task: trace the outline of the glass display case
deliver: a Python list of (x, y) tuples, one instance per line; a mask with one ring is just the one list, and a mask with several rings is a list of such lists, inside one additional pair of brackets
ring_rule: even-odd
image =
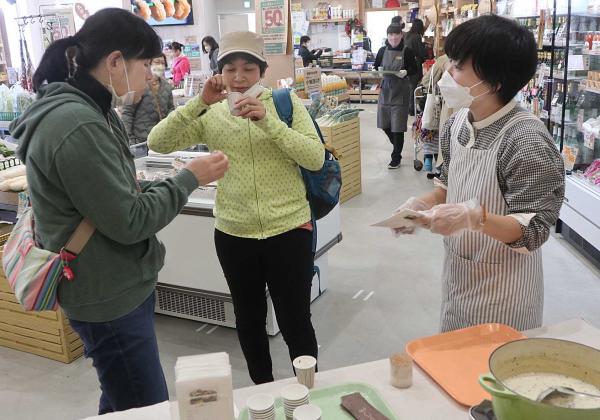
[(518, 95), (520, 103), (545, 122), (564, 160), (566, 172), (566, 184), (565, 199), (556, 230), (600, 267), (600, 181), (600, 0), (506, 0), (498, 2), (497, 13), (514, 18), (534, 33), (538, 48), (538, 68), (535, 76)]
[(555, 41), (553, 48), (557, 57), (554, 78), (554, 94), (552, 102), (550, 118), (557, 146), (561, 150), (567, 171), (565, 200), (557, 230), (600, 267), (600, 192), (600, 0), (569, 0), (557, 10)]

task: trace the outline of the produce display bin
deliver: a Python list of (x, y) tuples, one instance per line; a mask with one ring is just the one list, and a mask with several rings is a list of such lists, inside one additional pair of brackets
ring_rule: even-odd
[(342, 189), (340, 198), (340, 202), (342, 203), (356, 196), (362, 192), (361, 163), (360, 130), (360, 123), (358, 117), (345, 122), (331, 126), (321, 126), (320, 128), (326, 142), (335, 148), (340, 157), (340, 164), (342, 172)]

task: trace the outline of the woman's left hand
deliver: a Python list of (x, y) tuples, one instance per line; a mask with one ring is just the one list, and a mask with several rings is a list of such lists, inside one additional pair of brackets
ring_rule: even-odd
[(266, 115), (266, 109), (262, 102), (258, 98), (246, 97), (235, 103), (235, 108), (240, 109), (239, 117), (251, 119), (253, 121), (258, 121), (264, 119)]

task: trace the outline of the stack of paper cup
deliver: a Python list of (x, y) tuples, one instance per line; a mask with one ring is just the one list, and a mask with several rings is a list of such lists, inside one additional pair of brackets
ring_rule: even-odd
[(316, 368), (317, 361), (314, 357), (310, 356), (300, 356), (293, 360), (293, 365), (295, 369), (297, 378), (299, 383), (306, 386), (310, 389), (314, 387), (315, 372)]
[(309, 391), (307, 387), (303, 385), (299, 384), (292, 384), (282, 389), (281, 394), (283, 399), (284, 411), (286, 419), (293, 419), (294, 410), (301, 406), (305, 405), (309, 403)]
[(293, 413), (293, 420), (321, 420), (322, 411), (318, 406), (311, 404), (301, 406), (295, 409)]
[(275, 420), (274, 398), (268, 394), (257, 394), (250, 397), (247, 401), (247, 406), (250, 416), (251, 420)]

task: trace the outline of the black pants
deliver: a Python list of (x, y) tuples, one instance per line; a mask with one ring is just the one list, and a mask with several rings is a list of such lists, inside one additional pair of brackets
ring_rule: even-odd
[(265, 290), (267, 285), (273, 303), (278, 324), (292, 360), (300, 355), (310, 355), (317, 358), (318, 348), (314, 329), (311, 322), (310, 299), (313, 271), (312, 232), (304, 229), (296, 229), (265, 240), (248, 239), (231, 236), (215, 229), (215, 242), (217, 254), (229, 287), (232, 297), (236, 319), (236, 327), (241, 347), (247, 363), (251, 379), (257, 384), (273, 381), (272, 366), (266, 329), (267, 303)]
[(404, 144), (404, 132), (393, 132), (389, 129), (385, 129), (384, 131), (388, 137), (388, 138), (393, 146), (393, 150), (391, 156), (392, 162), (397, 162), (401, 161), (402, 157), (402, 152)]

